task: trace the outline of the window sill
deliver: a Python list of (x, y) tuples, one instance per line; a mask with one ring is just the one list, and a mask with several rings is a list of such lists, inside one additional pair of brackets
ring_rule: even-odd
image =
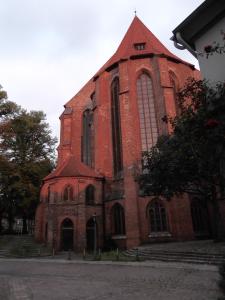
[(167, 237), (171, 237), (172, 235), (168, 232), (153, 232), (149, 234), (149, 237), (152, 238), (156, 238)]
[(122, 240), (127, 238), (126, 235), (113, 235), (112, 238), (114, 240)]

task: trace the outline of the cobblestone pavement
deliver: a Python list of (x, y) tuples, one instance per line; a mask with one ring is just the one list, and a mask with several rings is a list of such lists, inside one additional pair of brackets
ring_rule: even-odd
[(143, 300), (205, 300), (216, 299), (221, 295), (216, 284), (219, 278), (217, 266), (201, 265), (195, 265), (179, 263), (146, 262), (126, 263), (86, 262), (44, 259), (46, 260), (29, 259), (18, 260), (14, 259), (8, 260), (0, 259), (0, 299), (3, 300), (97, 300), (132, 300), (136, 299)]

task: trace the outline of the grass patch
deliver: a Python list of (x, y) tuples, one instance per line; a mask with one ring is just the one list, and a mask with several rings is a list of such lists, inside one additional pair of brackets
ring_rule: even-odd
[(95, 256), (92, 254), (87, 254), (85, 258), (84, 256), (83, 258), (88, 260), (103, 261), (114, 261), (129, 262), (140, 261), (144, 261), (144, 259), (142, 257), (138, 256), (128, 256), (124, 254), (124, 252), (116, 250), (114, 252), (114, 250), (112, 251), (102, 252), (98, 252)]
[(50, 249), (40, 244), (36, 243), (32, 237), (28, 236), (8, 235), (9, 236), (4, 235), (6, 236), (0, 236), (0, 249), (5, 250), (7, 251), (5, 255), (7, 257), (36, 257), (50, 255), (51, 253)]

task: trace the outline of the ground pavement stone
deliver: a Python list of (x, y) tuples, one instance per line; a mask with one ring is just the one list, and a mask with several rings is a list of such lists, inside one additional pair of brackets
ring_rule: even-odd
[(0, 279), (4, 279), (0, 286), (0, 300), (25, 300), (29, 299), (36, 300), (126, 300), (165, 300), (216, 300), (220, 295), (217, 285), (219, 277), (217, 266), (185, 264), (181, 263), (145, 262), (130, 263), (90, 262), (43, 259), (21, 260), (6, 260), (0, 259)]

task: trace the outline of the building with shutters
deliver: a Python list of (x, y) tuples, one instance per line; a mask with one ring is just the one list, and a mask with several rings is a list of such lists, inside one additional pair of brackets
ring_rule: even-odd
[(58, 250), (64, 250), (73, 249), (79, 252), (85, 248), (91, 250), (96, 246), (101, 248), (113, 245), (123, 248), (130, 248), (147, 242), (167, 240), (188, 240), (200, 236), (206, 236), (210, 235), (209, 220), (207, 208), (198, 206), (200, 202), (185, 196), (181, 199), (175, 197), (170, 202), (162, 198), (149, 197), (142, 195), (136, 180), (137, 176), (141, 171), (142, 152), (150, 149), (156, 142), (159, 135), (168, 133), (172, 129), (161, 119), (166, 115), (175, 116), (177, 112), (176, 97), (176, 91), (183, 86), (188, 77), (198, 77), (199, 73), (194, 67), (171, 53), (136, 16), (135, 16), (116, 52), (84, 87), (69, 101), (65, 104), (65, 108), (60, 118), (61, 122), (61, 130), (57, 168), (45, 178), (41, 191), (40, 203), (36, 213), (35, 235), (37, 240), (44, 241)]

